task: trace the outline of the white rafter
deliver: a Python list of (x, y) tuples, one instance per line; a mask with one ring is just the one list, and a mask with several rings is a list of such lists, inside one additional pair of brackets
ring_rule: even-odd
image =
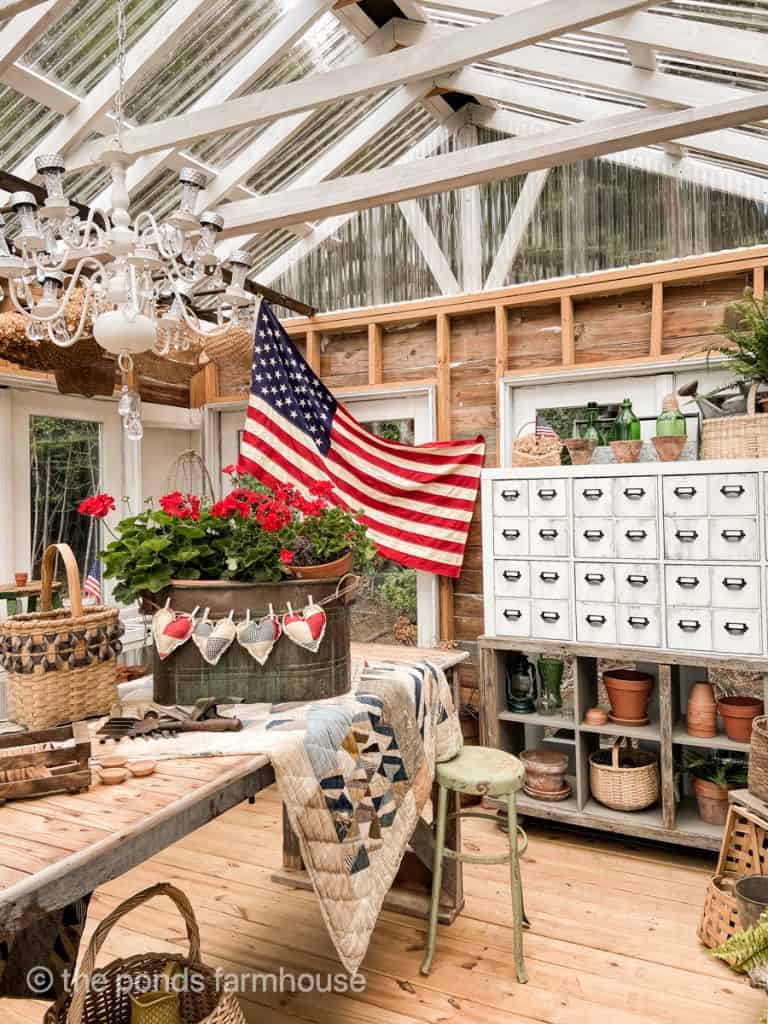
[(4, 20), (10, 18), (17, 16), (19, 14), (41, 5), (46, 0), (0, 0), (0, 19)]
[(442, 294), (455, 294), (460, 292), (461, 288), (442, 249), (417, 200), (400, 202), (399, 207), (411, 233)]
[(536, 207), (550, 172), (548, 168), (528, 173), (509, 221), (492, 266), (483, 287), (487, 290), (503, 287), (510, 269), (517, 256)]
[[(417, 46), (368, 60), (361, 66), (350, 65), (306, 77), (298, 81), (235, 99), (189, 114), (183, 114), (131, 129), (124, 134), (123, 145), (129, 154), (136, 155), (190, 143), (209, 136), (272, 120), (295, 113), (444, 73), (479, 59), (483, 59), (572, 30), (587, 27), (611, 15), (637, 9), (649, 4), (635, 0), (572, 0), (567, 5), (560, 0), (548, 0), (522, 17), (517, 15), (500, 18), (491, 23), (482, 23), (451, 36), (438, 49), (430, 45)], [(97, 160), (104, 147), (103, 141), (84, 145), (73, 158), (77, 166)]]
[(17, 15), (0, 30), (0, 74), (28, 49), (38, 38), (46, 32), (59, 16), (63, 14), (71, 4), (73, 0), (45, 0), (47, 1)]

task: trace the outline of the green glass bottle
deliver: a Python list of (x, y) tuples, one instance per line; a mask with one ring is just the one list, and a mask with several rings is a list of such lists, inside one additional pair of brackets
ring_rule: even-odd
[(619, 441), (640, 440), (641, 434), (640, 423), (633, 410), (630, 398), (626, 398), (621, 402), (621, 407), (615, 421), (615, 439)]
[(582, 432), (583, 438), (594, 441), (596, 446), (606, 445), (606, 441), (599, 424), (600, 411), (596, 402), (588, 402), (586, 412), (586, 425)]
[(664, 397), (662, 404), (662, 411), (657, 420), (656, 431), (656, 436), (660, 437), (671, 436), (686, 436), (687, 432), (685, 418), (681, 411), (675, 394), (670, 394)]

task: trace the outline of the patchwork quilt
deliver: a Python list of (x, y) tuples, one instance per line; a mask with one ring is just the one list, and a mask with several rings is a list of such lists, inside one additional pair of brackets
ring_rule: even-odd
[(406, 665), (380, 662), (365, 666), (352, 693), (320, 702), (274, 706), (266, 729), (285, 741), (270, 745), (270, 755), (287, 815), (298, 838), (303, 859), (317, 893), (323, 917), (342, 963), (354, 975), (362, 962), (385, 897), (393, 883), (405, 850), (430, 794), (436, 762), (455, 758), (462, 748), (462, 735), (445, 674), (429, 661)]

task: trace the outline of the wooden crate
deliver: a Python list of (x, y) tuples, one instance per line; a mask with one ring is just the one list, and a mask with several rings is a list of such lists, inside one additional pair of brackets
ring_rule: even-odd
[[(0, 735), (0, 778), (4, 777), (2, 773), (17, 769), (38, 768), (47, 770), (47, 777), (0, 782), (0, 806), (7, 801), (41, 796), (56, 792), (79, 792), (87, 790), (91, 784), (89, 761), (91, 750), (90, 735), (86, 722), (80, 722), (70, 725), (39, 731)], [(52, 749), (28, 750), (39, 745), (68, 744)]]

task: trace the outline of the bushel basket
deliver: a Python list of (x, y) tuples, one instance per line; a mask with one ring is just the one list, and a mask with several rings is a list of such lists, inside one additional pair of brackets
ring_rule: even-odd
[[(151, 985), (150, 991), (162, 992), (169, 965), (177, 967), (169, 990), (179, 995), (172, 1008), (145, 1009), (134, 1014), (147, 1024), (162, 1024), (173, 1019), (180, 1024), (247, 1024), (234, 994), (223, 990), (216, 972), (201, 962), (199, 931), (192, 906), (182, 891), (167, 883), (160, 883), (138, 893), (121, 904), (103, 920), (94, 933), (72, 987), (72, 994), (64, 996), (47, 1011), (44, 1024), (132, 1024), (132, 996), (143, 995)], [(113, 926), (126, 914), (150, 900), (163, 895), (169, 897), (176, 905), (185, 922), (190, 954), (148, 953), (113, 961), (104, 967), (96, 968), (96, 959)]]
[(768, 414), (756, 413), (757, 384), (753, 384), (748, 394), (746, 415), (728, 416), (720, 416), (703, 420), (700, 459), (756, 458), (768, 456)]
[[(6, 687), (9, 719), (30, 729), (42, 729), (108, 713), (117, 696), (117, 655), (123, 650), (120, 638), (124, 631), (117, 608), (100, 605), (83, 607), (80, 576), (73, 552), (67, 544), (54, 544), (47, 548), (42, 561), (40, 611), (16, 615), (0, 623), (0, 665), (8, 673)], [(52, 610), (52, 583), (57, 552), (62, 559), (67, 573), (70, 608)]]
[(600, 750), (589, 755), (590, 786), (593, 797), (602, 804), (613, 809), (623, 811), (636, 811), (645, 809), (657, 801), (659, 793), (659, 771), (657, 754), (631, 748), (629, 739), (625, 749), (621, 748), (622, 738), (618, 736), (609, 750)]

